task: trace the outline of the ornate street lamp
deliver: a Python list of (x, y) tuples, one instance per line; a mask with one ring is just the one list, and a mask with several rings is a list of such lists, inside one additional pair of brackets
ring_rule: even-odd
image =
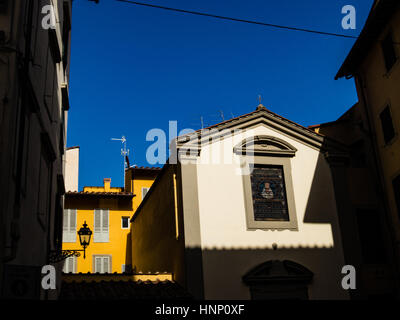
[(49, 260), (52, 264), (53, 263), (59, 262), (68, 258), (69, 257), (74, 256), (78, 257), (80, 256), (80, 252), (83, 251), (84, 253), (84, 257), (83, 257), (85, 260), (85, 251), (87, 246), (89, 246), (92, 233), (91, 229), (87, 226), (86, 221), (85, 221), (83, 225), (79, 230), (78, 232), (80, 244), (84, 248), (80, 250), (68, 250), (54, 251), (50, 251)]
[(85, 258), (85, 251), (86, 247), (90, 244), (90, 240), (92, 233), (92, 232), (88, 226), (87, 227), (86, 220), (83, 225), (78, 232), (80, 243), (83, 248), (84, 254), (84, 260)]

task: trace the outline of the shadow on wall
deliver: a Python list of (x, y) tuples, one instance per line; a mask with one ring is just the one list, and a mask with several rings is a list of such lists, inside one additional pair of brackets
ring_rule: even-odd
[[(251, 286), (245, 284), (243, 277), (253, 269), (266, 262), (290, 261), (300, 265), (309, 270), (313, 275), (307, 283), (303, 281), (302, 274), (298, 274), (293, 270), (261, 270), (258, 274), (260, 284), (269, 298), (284, 299), (285, 294), (288, 299), (339, 299), (348, 299), (347, 292), (341, 286), (342, 276), (341, 272), (342, 266), (332, 263), (333, 248), (279, 248), (275, 250), (267, 248), (263, 249), (202, 249), (203, 262), (204, 294), (205, 299), (251, 299)], [(306, 295), (293, 295), (299, 287), (304, 285), (309, 286)], [(194, 248), (189, 250), (194, 252), (199, 250)], [(193, 282), (194, 279), (187, 279)]]
[[(125, 261), (125, 265), (127, 266), (131, 266), (129, 268), (131, 269), (132, 267), (132, 246), (131, 237), (131, 233), (130, 231), (127, 235), (126, 249), (126, 253), (125, 257), (126, 257)], [(129, 272), (133, 270), (127, 270), (127, 272)]]
[(90, 196), (84, 197), (67, 195), (65, 203), (65, 208), (69, 208), (74, 209), (78, 208), (78, 210), (92, 210), (100, 208), (107, 208), (110, 210), (128, 211), (132, 211), (132, 199), (129, 198), (125, 199), (114, 199), (116, 198), (105, 199), (94, 196)]

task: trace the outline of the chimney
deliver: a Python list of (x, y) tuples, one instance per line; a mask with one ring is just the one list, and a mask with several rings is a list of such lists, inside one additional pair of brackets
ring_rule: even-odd
[(105, 192), (109, 192), (111, 189), (111, 178), (104, 178), (104, 186)]

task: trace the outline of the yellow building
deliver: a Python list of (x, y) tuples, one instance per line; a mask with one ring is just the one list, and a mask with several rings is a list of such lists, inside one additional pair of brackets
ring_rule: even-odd
[(126, 169), (125, 176), (126, 188), (118, 187), (111, 187), (111, 178), (104, 179), (104, 185), (100, 187), (84, 187), (82, 192), (73, 191), (67, 192), (65, 198), (65, 205), (63, 221), (63, 250), (82, 250), (77, 232), (85, 222), (93, 232), (90, 243), (86, 250), (86, 258), (83, 257), (83, 253), (78, 257), (73, 256), (66, 259), (64, 266), (64, 273), (89, 273), (122, 273), (131, 271), (130, 226), (130, 220), (158, 173), (159, 168), (141, 168), (135, 167)]
[(359, 124), (373, 147), (368, 151), (374, 158), (374, 164), (380, 181), (376, 186), (384, 200), (387, 218), (390, 223), (390, 232), (397, 256), (397, 266), (400, 271), (400, 141), (399, 137), (400, 127), (400, 92), (399, 88), (400, 78), (400, 1), (384, 0), (376, 0), (374, 3), (365, 25), (360, 35), (337, 74), (336, 79), (344, 77), (349, 78), (354, 77), (361, 111), (362, 118)]

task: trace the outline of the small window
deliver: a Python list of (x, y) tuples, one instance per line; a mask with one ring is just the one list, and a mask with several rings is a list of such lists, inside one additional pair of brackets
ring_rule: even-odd
[(77, 234), (76, 226), (77, 224), (76, 220), (77, 218), (77, 210), (75, 209), (66, 209), (64, 210), (63, 221), (63, 242), (73, 243), (76, 242)]
[(109, 210), (107, 209), (95, 209), (94, 212), (94, 228), (93, 241), (96, 242), (109, 242)]
[(111, 273), (111, 256), (109, 255), (94, 255), (93, 257), (94, 261), (93, 265), (94, 271), (94, 273)]
[(379, 213), (377, 210), (365, 209), (358, 209), (356, 212), (358, 231), (363, 261), (366, 264), (374, 264), (383, 263), (386, 261), (386, 257), (383, 242), (383, 234), (381, 229), (381, 225), (379, 217)]
[(380, 117), (383, 133), (385, 144), (388, 144), (394, 138), (395, 134), (395, 130), (393, 124), (391, 113), (389, 106), (385, 106), (387, 107), (381, 112)]
[(122, 217), (121, 221), (121, 225), (122, 229), (129, 229), (129, 219), (131, 218), (127, 217)]
[(398, 215), (400, 219), (400, 175), (398, 175), (393, 181), (393, 187), (395, 199), (396, 200)]
[(77, 258), (74, 256), (70, 256), (72, 257), (69, 257), (65, 260), (64, 265), (63, 272), (66, 273), (76, 273), (77, 271)]
[(389, 72), (395, 63), (397, 59), (396, 53), (393, 41), (392, 33), (389, 33), (384, 39), (382, 42), (382, 47), (384, 58), (386, 68), (388, 72)]
[(146, 195), (150, 188), (146, 188), (144, 186), (142, 189), (142, 201), (144, 199)]

